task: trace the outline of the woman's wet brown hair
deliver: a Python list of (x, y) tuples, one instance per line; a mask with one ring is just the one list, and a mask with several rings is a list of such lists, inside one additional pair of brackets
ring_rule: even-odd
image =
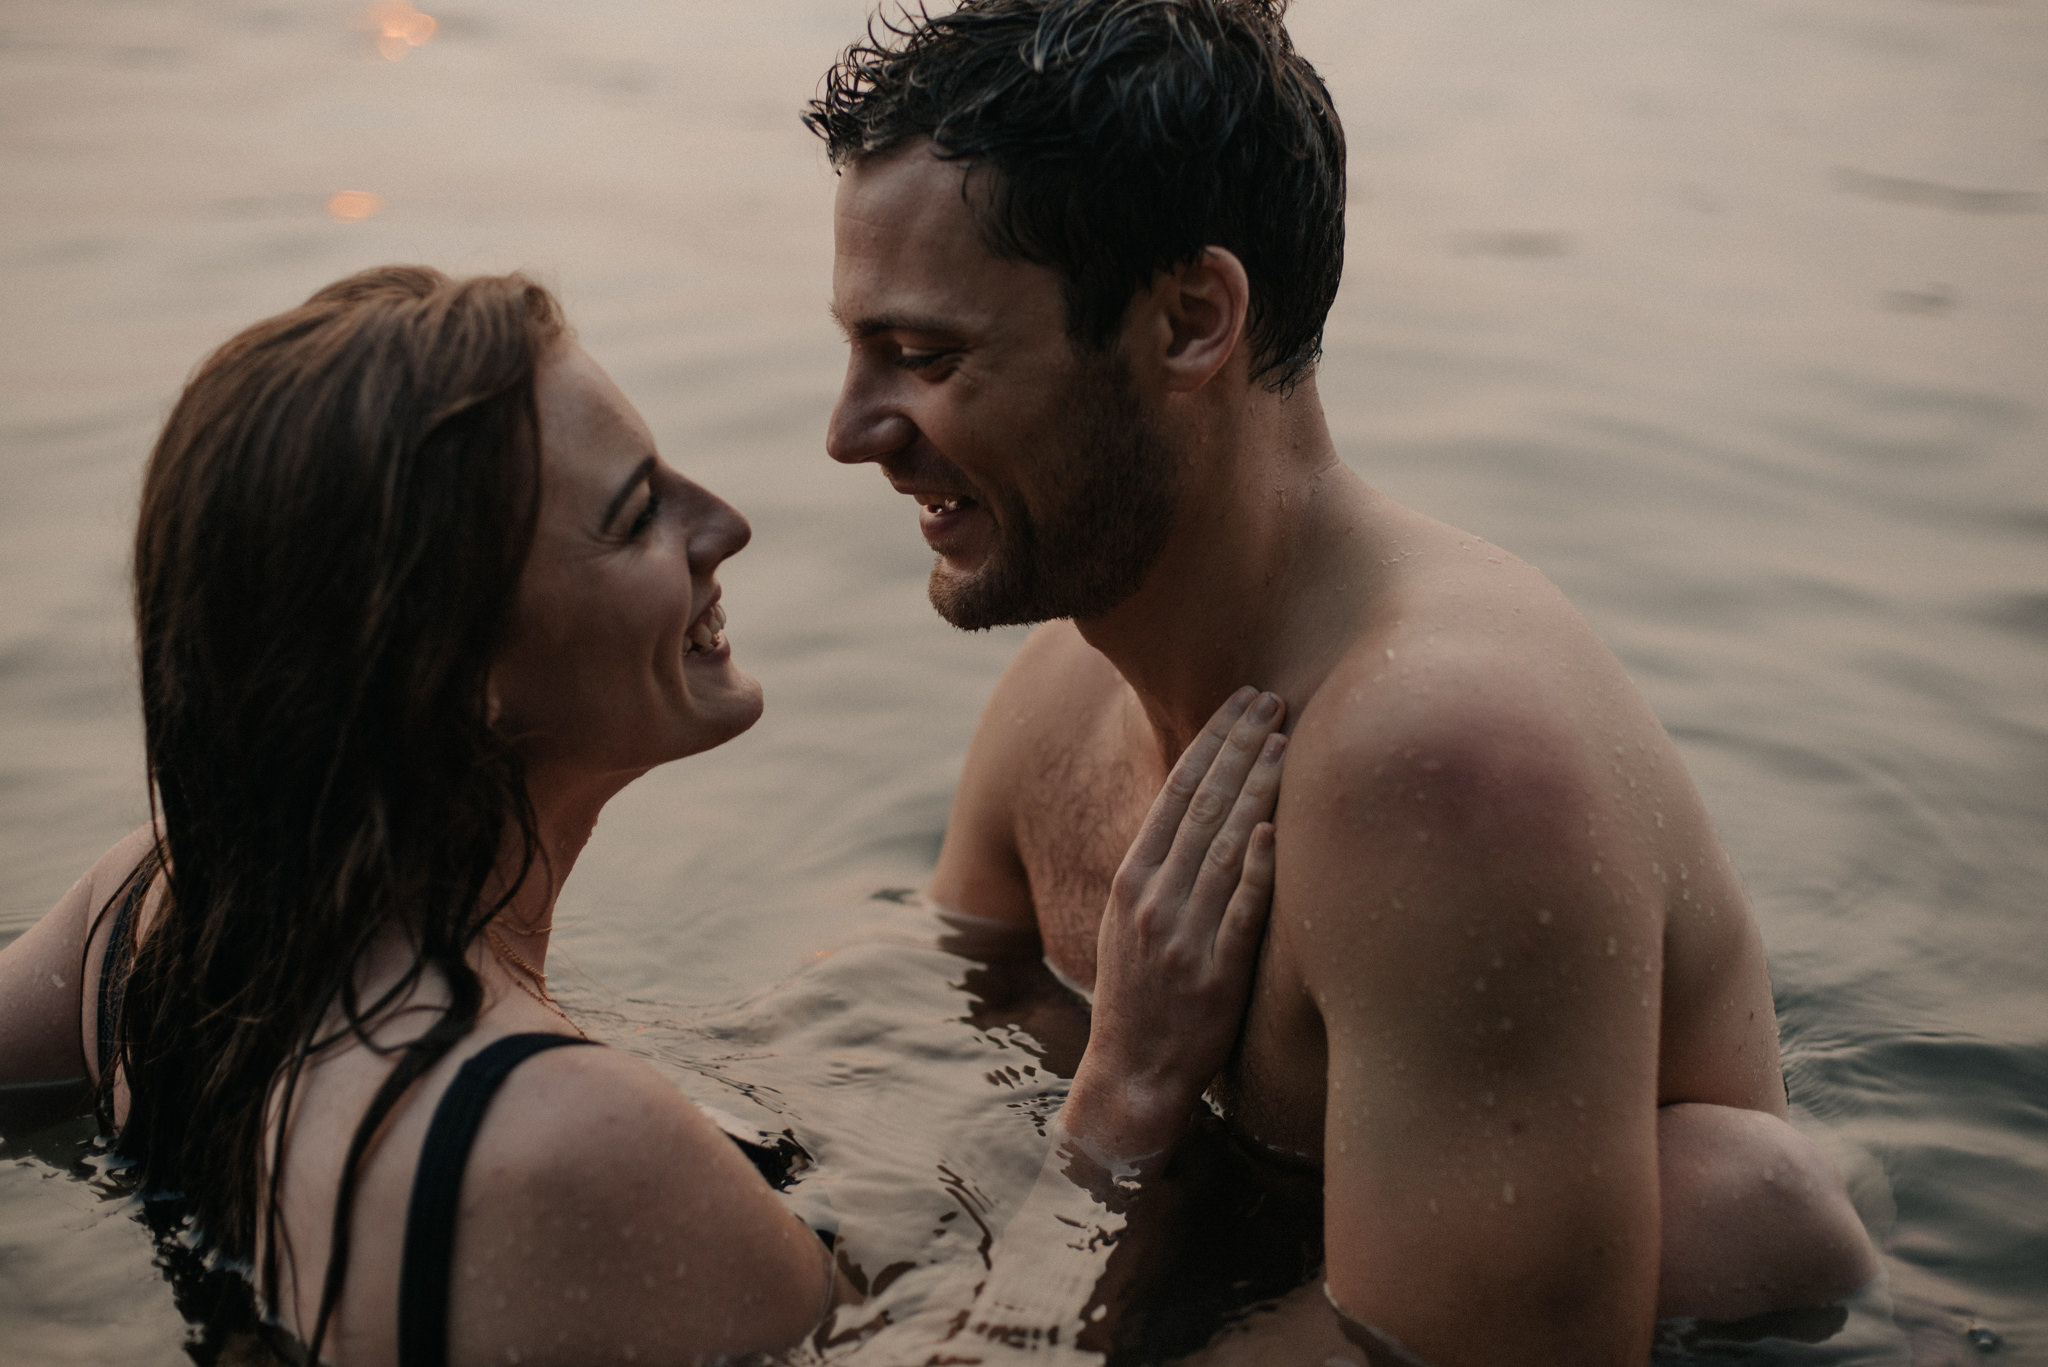
[[(117, 1140), (145, 1190), (182, 1192), (206, 1246), (245, 1265), (261, 1255), (258, 1290), (278, 1309), (282, 1148), (264, 1152), (267, 1114), (281, 1137), (301, 1072), (312, 1054), (368, 1030), (428, 974), (446, 981), (451, 1005), (394, 1057), (390, 1074), (358, 1125), (345, 1170), (311, 1359), (316, 1360), (346, 1267), (354, 1176), (371, 1137), (407, 1088), (475, 1024), (482, 993), (465, 951), (513, 891), (495, 876), (504, 857), (522, 879), (539, 856), (534, 820), (517, 760), (487, 723), (487, 681), (536, 523), (540, 475), (535, 370), (565, 328), (551, 295), (522, 275), (453, 279), (425, 267), (395, 266), (360, 272), (236, 336), (198, 366), (170, 415), (147, 466), (135, 546), (134, 586), (148, 773), (160, 818), (164, 910), (141, 942), (120, 1000), (116, 1036), (131, 1103)], [(353, 972), (366, 946), (395, 925), (413, 945), (411, 970), (376, 1000), (360, 1000)]]

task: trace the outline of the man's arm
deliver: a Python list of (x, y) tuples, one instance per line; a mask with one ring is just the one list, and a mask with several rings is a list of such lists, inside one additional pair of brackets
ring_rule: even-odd
[(1275, 934), (1288, 942), (1328, 1032), (1328, 1097), (1324, 1146), (1328, 1290), (1342, 1309), (1434, 1367), (1639, 1363), (1649, 1347), (1660, 1254), (1656, 1095), (1662, 918), (1638, 818), (1612, 790), (1611, 771), (1529, 705), (1485, 699), (1417, 710), (1327, 744), (1301, 735), (1281, 812)]

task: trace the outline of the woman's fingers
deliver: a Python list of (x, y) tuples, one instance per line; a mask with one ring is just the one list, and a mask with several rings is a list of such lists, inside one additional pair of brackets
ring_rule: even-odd
[(1205, 850), (1190, 842), (1188, 857), (1198, 860), (1181, 919), (1191, 934), (1212, 938), (1242, 882), (1256, 829), (1273, 815), (1288, 738), (1277, 733), (1266, 737), (1227, 817), (1213, 833)]
[(1187, 810), (1200, 789), (1214, 761), (1249, 708), (1260, 695), (1250, 685), (1239, 689), (1221, 706), (1175, 764), (1127, 854), (1125, 864), (1154, 868), (1166, 861)]
[(1252, 826), (1269, 815), (1278, 784), (1279, 749), (1267, 750), (1284, 716), (1284, 702), (1274, 694), (1261, 694), (1236, 722), (1210, 764), (1179, 825), (1171, 849), (1159, 871), (1159, 893), (1172, 900), (1186, 899), (1205, 883), (1212, 897), (1206, 907), (1208, 925), (1221, 913)]
[(1259, 821), (1252, 830), (1241, 872), (1214, 938), (1214, 963), (1224, 979), (1242, 981), (1248, 991), (1251, 966), (1260, 946), (1271, 903), (1275, 872), (1275, 827), (1268, 821)]

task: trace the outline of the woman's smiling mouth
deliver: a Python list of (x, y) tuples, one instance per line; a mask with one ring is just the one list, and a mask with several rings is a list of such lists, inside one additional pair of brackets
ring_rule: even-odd
[(715, 601), (690, 626), (686, 634), (688, 643), (683, 653), (685, 657), (710, 654), (723, 644), (721, 633), (727, 622), (727, 616), (721, 602)]

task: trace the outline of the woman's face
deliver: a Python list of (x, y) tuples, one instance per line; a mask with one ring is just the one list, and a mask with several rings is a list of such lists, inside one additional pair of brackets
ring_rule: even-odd
[(517, 746), (535, 780), (627, 780), (655, 765), (716, 746), (747, 729), (762, 711), (760, 685), (732, 663), (715, 572), (750, 539), (751, 529), (737, 511), (659, 460), (651, 433), (631, 404), (582, 348), (565, 340), (552, 347), (536, 373), (542, 481), (538, 527), (520, 583), (512, 628), (490, 674), (494, 726)]

